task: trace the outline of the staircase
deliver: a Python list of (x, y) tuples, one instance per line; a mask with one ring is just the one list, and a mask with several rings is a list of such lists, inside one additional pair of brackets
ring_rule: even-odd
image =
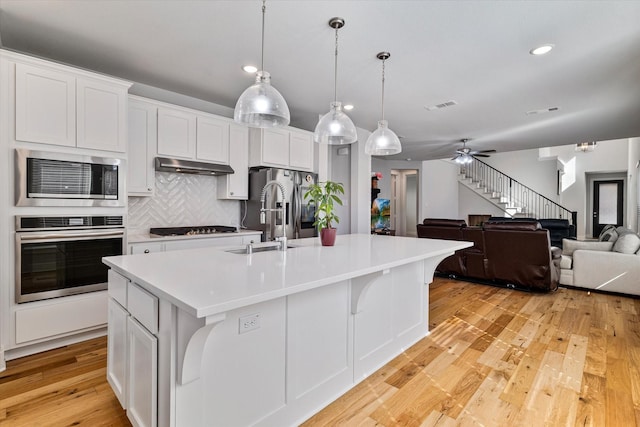
[(458, 177), (459, 182), (479, 195), (504, 212), (506, 217), (515, 218), (521, 217), (541, 219), (546, 218), (568, 219), (570, 224), (576, 225), (577, 214), (549, 199), (478, 159), (474, 159), (470, 164), (462, 165)]

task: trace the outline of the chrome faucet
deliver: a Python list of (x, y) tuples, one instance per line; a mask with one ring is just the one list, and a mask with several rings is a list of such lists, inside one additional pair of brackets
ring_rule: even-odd
[[(286, 210), (286, 192), (284, 186), (279, 182), (275, 180), (271, 180), (266, 183), (262, 190), (260, 198), (261, 205), (260, 214), (260, 224), (266, 224), (266, 212), (271, 211), (281, 211), (282, 219), (282, 237), (274, 237), (274, 240), (280, 242), (279, 250), (286, 251), (287, 247), (287, 242), (285, 224)], [(280, 208), (272, 209), (265, 209), (266, 193), (269, 187), (274, 185), (277, 186), (280, 190), (282, 197), (282, 204)]]

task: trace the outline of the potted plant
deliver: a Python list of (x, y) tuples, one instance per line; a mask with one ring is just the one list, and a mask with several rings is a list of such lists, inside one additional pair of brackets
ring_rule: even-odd
[(314, 215), (315, 220), (313, 224), (319, 231), (321, 240), (323, 246), (334, 246), (336, 234), (336, 229), (332, 227), (332, 222), (339, 223), (339, 218), (335, 213), (334, 204), (343, 205), (342, 201), (339, 195), (344, 193), (344, 189), (341, 183), (330, 181), (313, 183), (309, 186), (307, 191), (304, 195), (305, 200), (309, 200), (309, 204), (314, 204), (316, 208)]

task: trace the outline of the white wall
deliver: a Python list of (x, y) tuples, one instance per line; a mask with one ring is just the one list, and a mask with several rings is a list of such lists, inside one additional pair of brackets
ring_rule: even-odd
[(629, 140), (629, 147), (628, 164), (627, 168), (628, 172), (628, 177), (627, 181), (628, 187), (627, 222), (627, 226), (637, 232), (639, 229), (639, 221), (638, 214), (640, 214), (640, 138), (633, 138)]
[[(577, 212), (577, 236), (580, 240), (585, 237), (590, 229), (589, 195), (588, 180), (587, 174), (594, 174), (622, 172), (626, 173), (629, 161), (629, 139), (599, 141), (595, 150), (591, 152), (576, 152), (573, 145), (551, 147), (550, 153), (556, 156), (565, 166), (565, 173), (562, 178), (563, 187), (565, 187), (560, 197), (559, 203), (569, 209)], [(629, 201), (629, 186), (627, 186), (627, 201)]]
[[(329, 171), (330, 181), (339, 182), (343, 184), (345, 190), (345, 194), (342, 198), (343, 202), (343, 206), (335, 205), (335, 210), (340, 221), (336, 227), (338, 234), (349, 234), (351, 231), (351, 219), (350, 215), (351, 207), (351, 156), (352, 146), (328, 146), (329, 150)], [(339, 150), (345, 154), (342, 155), (338, 154)]]
[(420, 185), (421, 199), (419, 213), (419, 223), (425, 218), (449, 218), (453, 219), (460, 218), (458, 189), (459, 185), (457, 180), (458, 168), (454, 163), (446, 160), (432, 160), (422, 162)]
[(463, 219), (469, 223), (469, 215), (479, 215), (502, 216), (506, 215), (503, 211), (485, 199), (479, 196), (472, 190), (461, 184), (458, 184), (459, 189), (458, 200), (459, 205), (458, 210), (458, 215), (455, 219)]
[(553, 158), (546, 160), (539, 160), (539, 149), (531, 149), (527, 150), (491, 154), (491, 157), (482, 159), (487, 164), (498, 170), (553, 201), (558, 202), (559, 198), (557, 194), (557, 179), (556, 175), (557, 167), (557, 161)]
[(364, 148), (367, 138), (372, 133), (362, 128), (357, 128), (358, 141), (350, 146), (351, 150), (351, 198), (350, 202), (352, 207), (350, 220), (351, 228), (351, 233), (359, 233), (370, 234), (370, 186), (371, 164), (371, 157), (364, 152)]

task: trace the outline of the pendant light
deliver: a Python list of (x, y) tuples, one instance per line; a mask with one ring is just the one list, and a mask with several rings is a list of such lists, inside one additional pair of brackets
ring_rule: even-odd
[(320, 118), (314, 132), (314, 141), (320, 143), (325, 143), (333, 145), (346, 144), (350, 144), (357, 141), (357, 132), (355, 126), (351, 120), (342, 110), (342, 106), (341, 102), (337, 101), (337, 73), (338, 67), (337, 63), (338, 55), (338, 30), (344, 26), (345, 22), (343, 18), (335, 17), (328, 22), (330, 27), (335, 29), (335, 49), (334, 72), (334, 100), (330, 105), (330, 111)]
[(390, 56), (390, 52), (381, 52), (377, 54), (377, 58), (382, 60), (382, 119), (378, 123), (378, 127), (368, 138), (365, 147), (365, 153), (371, 155), (389, 155), (401, 153), (402, 149), (401, 144), (396, 134), (388, 128), (388, 124), (384, 117), (384, 98), (385, 76), (385, 62)]
[(282, 95), (270, 84), (270, 74), (264, 70), (264, 37), (266, 4), (266, 0), (263, 0), (262, 11), (262, 36), (261, 59), (261, 68), (256, 74), (255, 84), (246, 89), (239, 98), (236, 104), (234, 114), (234, 120), (239, 123), (258, 128), (265, 128), (288, 125), (290, 121), (290, 113), (286, 102)]

